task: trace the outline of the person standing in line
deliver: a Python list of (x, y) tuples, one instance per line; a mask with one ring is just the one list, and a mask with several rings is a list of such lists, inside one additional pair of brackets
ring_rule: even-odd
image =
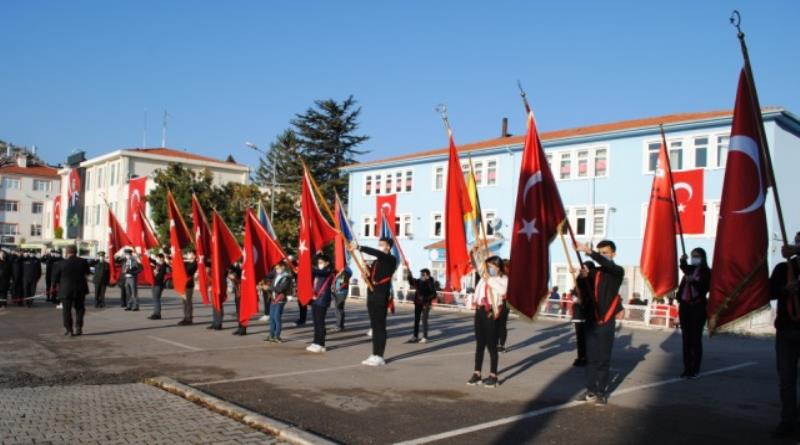
[(798, 374), (798, 361), (800, 357), (800, 318), (797, 314), (800, 309), (796, 306), (800, 300), (800, 231), (795, 236), (794, 245), (786, 245), (782, 247), (782, 254), (786, 261), (780, 263), (775, 266), (770, 276), (770, 299), (777, 299), (777, 315), (775, 321), (775, 347), (781, 407), (779, 424), (773, 432), (773, 436), (777, 438), (789, 437), (795, 434), (797, 427), (798, 411), (797, 396)]
[(9, 254), (4, 250), (0, 250), (0, 307), (8, 307), (9, 291), (11, 287), (11, 283), (13, 272), (13, 262)]
[(391, 296), (392, 285), (391, 281), (398, 266), (397, 259), (391, 252), (393, 245), (393, 239), (382, 237), (378, 243), (378, 249), (358, 245), (354, 240), (351, 247), (376, 258), (370, 267), (370, 280), (373, 286), (368, 292), (367, 301), (367, 307), (370, 320), (370, 336), (372, 340), (372, 354), (361, 363), (367, 366), (382, 366), (386, 364), (384, 357), (387, 338), (386, 320)]
[(683, 344), (683, 354), (684, 370), (680, 377), (692, 379), (696, 378), (699, 373), (702, 359), (702, 336), (706, 320), (707, 295), (710, 288), (711, 270), (708, 266), (706, 252), (701, 248), (696, 248), (691, 251), (691, 262), (687, 263), (686, 254), (680, 258), (680, 268), (683, 273), (683, 277), (681, 281), (676, 295), (679, 301), (679, 320), (681, 328)]
[(263, 280), (257, 284), (258, 293), (262, 301), (264, 309), (263, 316), (259, 317), (259, 321), (269, 321), (270, 305), (270, 298), (272, 285), (272, 281), (275, 275), (274, 268), (272, 272), (271, 270)]
[(165, 255), (162, 253), (158, 253), (155, 257), (155, 262), (153, 265), (153, 284), (151, 289), (154, 306), (153, 307), (153, 312), (150, 316), (146, 317), (151, 320), (160, 320), (161, 318), (162, 295), (165, 285), (165, 281), (168, 270), (168, 267), (165, 261)]
[[(91, 272), (87, 261), (77, 256), (77, 250), (74, 244), (66, 247), (66, 259), (61, 262), (54, 272), (53, 280), (59, 291), (59, 298), (62, 303), (62, 311), (65, 336), (82, 336), (85, 308), (85, 298), (89, 291), (87, 281), (87, 275)], [(74, 307), (75, 313), (75, 318), (73, 322), (72, 311)]]
[(288, 272), (285, 263), (281, 262), (274, 267), (274, 275), (270, 287), (270, 296), (269, 317), (270, 331), (269, 336), (264, 340), (282, 344), (281, 332), (282, 328), (282, 315), (287, 299), (287, 294), (292, 288), (292, 274)]
[(333, 284), (333, 296), (335, 305), (336, 325), (338, 331), (341, 332), (345, 330), (345, 303), (349, 293), (350, 281), (352, 276), (352, 272), (350, 268), (346, 266), (342, 271), (337, 274)]
[(94, 263), (94, 271), (93, 278), (95, 301), (95, 307), (100, 308), (105, 307), (105, 294), (110, 278), (110, 266), (105, 257), (105, 252), (101, 251), (97, 253), (97, 258)]
[(583, 400), (603, 405), (607, 404), (611, 354), (613, 349), (616, 321), (616, 315), (623, 310), (619, 291), (624, 278), (624, 269), (620, 266), (615, 264), (613, 260), (616, 255), (616, 246), (614, 242), (609, 240), (602, 240), (597, 245), (597, 251), (592, 250), (588, 245), (579, 244), (576, 250), (584, 252), (595, 262), (599, 265), (593, 272), (583, 266), (578, 280), (583, 282), (584, 286), (591, 289), (592, 303), (594, 307), (594, 317), (587, 321), (586, 328), (587, 352), (587, 392)]
[[(429, 315), (433, 302), (437, 296), (435, 285), (429, 269), (425, 268), (420, 271), (420, 278), (414, 278), (410, 271), (408, 277), (409, 285), (415, 290), (414, 297), (414, 307), (415, 311), (414, 319), (413, 334), (408, 343), (427, 343), (428, 339), (428, 325)], [(419, 337), (420, 320), (422, 323), (422, 338)]]
[(38, 281), (41, 277), (42, 273), (42, 268), (40, 260), (31, 252), (29, 251), (25, 253), (25, 259), (23, 265), (23, 296), (26, 306), (31, 307), (33, 303), (36, 292)]
[(59, 251), (54, 249), (50, 249), (47, 254), (46, 254), (41, 257), (41, 261), (45, 266), (45, 289), (46, 301), (55, 303), (56, 298), (52, 282), (52, 277), (55, 263), (61, 260), (61, 256)]
[[(586, 352), (586, 322), (593, 310), (592, 307), (591, 288), (586, 280), (578, 280), (573, 291), (573, 303), (571, 320), (575, 329), (577, 356), (573, 363), (573, 367), (584, 367), (587, 365)], [(590, 274), (594, 272), (595, 266), (594, 262), (586, 260), (583, 264)]]
[(316, 255), (317, 267), (312, 270), (313, 280), (313, 296), (310, 304), (312, 308), (312, 312), (314, 327), (314, 336), (312, 344), (307, 347), (306, 350), (313, 353), (322, 353), (326, 352), (325, 344), (326, 334), (326, 325), (325, 321), (327, 312), (332, 300), (332, 286), (334, 278), (334, 272), (329, 259), (323, 252)]
[(125, 249), (124, 254), (124, 259), (121, 274), (124, 280), (125, 292), (129, 301), (125, 311), (139, 311), (138, 288), (138, 275), (141, 271), (141, 264), (133, 253), (132, 249)]
[[(467, 383), (471, 386), (480, 385), (491, 388), (497, 387), (498, 359), (497, 318), (500, 314), (503, 298), (506, 293), (508, 282), (502, 259), (496, 255), (486, 259), (480, 268), (481, 278), (475, 287), (475, 291), (467, 300), (467, 306), (475, 309), (474, 324), (476, 343), (474, 371)], [(486, 379), (482, 379), (482, 368), (484, 353), (488, 349), (490, 357), (490, 373)]]
[(24, 305), (24, 298), (23, 300), (24, 290), (23, 280), (24, 274), (24, 263), (25, 259), (23, 255), (20, 251), (16, 251), (13, 255), (12, 275), (13, 285), (12, 291), (14, 300), (17, 305), (20, 306)]
[(186, 274), (187, 280), (185, 284), (185, 294), (182, 300), (183, 310), (183, 319), (176, 324), (180, 326), (193, 325), (193, 296), (196, 279), (198, 271), (198, 267), (205, 267), (205, 265), (199, 265), (196, 258), (196, 254), (194, 250), (189, 250), (184, 261), (184, 267)]
[(227, 293), (229, 297), (232, 296), (234, 300), (236, 313), (237, 329), (232, 333), (233, 335), (242, 336), (246, 335), (246, 330), (249, 319), (242, 324), (240, 317), (241, 297), (241, 267), (231, 268), (228, 274), (228, 284)]

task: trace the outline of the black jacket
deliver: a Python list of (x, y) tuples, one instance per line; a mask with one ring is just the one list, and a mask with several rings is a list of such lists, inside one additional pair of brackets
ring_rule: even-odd
[(431, 276), (426, 279), (420, 278), (415, 278), (409, 275), (408, 280), (411, 287), (415, 289), (415, 304), (420, 304), (429, 305), (436, 297), (435, 281)]
[(84, 297), (89, 291), (86, 277), (90, 272), (89, 264), (86, 260), (74, 256), (62, 261), (54, 272), (53, 281), (59, 287), (59, 298), (63, 299)]
[(376, 249), (360, 245), (359, 249), (366, 254), (376, 257), (375, 261), (371, 267), (370, 272), (370, 279), (373, 284), (373, 290), (368, 292), (368, 296), (372, 295), (384, 298), (390, 298), (391, 280), (397, 267), (397, 260), (393, 255)]
[(4, 260), (0, 260), (0, 287), (8, 288), (9, 285), (13, 276), (13, 260), (10, 255), (6, 255)]
[[(697, 279), (693, 279), (694, 273), (699, 266), (690, 265), (682, 258), (680, 262), (680, 268), (684, 275), (681, 280), (677, 292), (676, 297), (681, 305), (707, 304), (707, 295), (710, 289), (711, 269), (707, 267), (701, 267), (698, 273)], [(686, 286), (690, 286), (689, 291), (691, 296), (689, 301), (684, 301), (683, 297)]]
[(23, 281), (26, 283), (33, 283), (39, 280), (42, 274), (41, 264), (38, 258), (32, 257), (25, 257), (23, 263)]
[(195, 283), (194, 276), (197, 271), (198, 265), (197, 261), (184, 261), (184, 266), (187, 277), (187, 280), (185, 284), (185, 288), (195, 288)]
[[(793, 321), (789, 314), (788, 303), (791, 296), (786, 288), (788, 281), (788, 263), (784, 261), (775, 266), (770, 276), (770, 299), (777, 299), (777, 313), (775, 321), (775, 329), (800, 329), (800, 321)], [(791, 260), (794, 266), (795, 280), (800, 274), (800, 257), (795, 256)]]
[(153, 268), (153, 278), (154, 276), (153, 286), (164, 287), (166, 274), (168, 269), (166, 262), (161, 264), (154, 262), (152, 266)]
[(110, 264), (106, 261), (101, 261), (97, 260), (99, 261), (94, 262), (94, 271), (93, 280), (94, 284), (108, 284), (110, 280)]
[(589, 313), (589, 319), (592, 319), (599, 323), (605, 319), (607, 314), (610, 314), (609, 322), (623, 309), (621, 302), (621, 298), (617, 298), (624, 276), (624, 268), (607, 259), (596, 251), (589, 255), (595, 262), (599, 264), (599, 267), (589, 273), (588, 277), (578, 277), (578, 283), (582, 291), (587, 290), (591, 297), (594, 310)]

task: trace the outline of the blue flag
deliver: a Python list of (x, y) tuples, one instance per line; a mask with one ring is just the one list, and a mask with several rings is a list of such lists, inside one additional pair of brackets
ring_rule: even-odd
[(268, 215), (263, 206), (259, 201), (257, 216), (258, 214), (258, 219), (260, 223), (273, 239), (273, 240), (277, 239), (275, 232)]
[(381, 233), (380, 238), (392, 239), (392, 244), (391, 253), (396, 259), (398, 265), (402, 264), (402, 257), (399, 248), (398, 242), (389, 226), (386, 218), (382, 219)]

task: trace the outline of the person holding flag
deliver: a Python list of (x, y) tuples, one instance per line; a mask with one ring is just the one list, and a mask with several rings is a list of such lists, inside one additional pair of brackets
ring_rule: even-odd
[[(408, 343), (420, 343), (425, 344), (428, 340), (428, 320), (431, 307), (437, 296), (436, 286), (429, 269), (425, 268), (420, 271), (420, 278), (415, 278), (409, 269), (408, 280), (410, 286), (415, 290), (414, 297), (414, 306), (415, 310), (413, 334)], [(422, 323), (422, 338), (419, 337), (420, 320)]]
[[(479, 265), (480, 279), (475, 288), (475, 292), (467, 297), (466, 306), (475, 309), (474, 324), (476, 343), (474, 373), (466, 383), (471, 386), (482, 385), (491, 388), (497, 387), (498, 381), (497, 377), (498, 367), (498, 354), (497, 319), (501, 313), (508, 284), (508, 278), (505, 272), (503, 260), (497, 256), (492, 256)], [(488, 348), (490, 356), (490, 375), (485, 379), (481, 378), (484, 353)]]
[(680, 283), (676, 296), (679, 302), (679, 315), (683, 344), (683, 356), (684, 370), (680, 377), (692, 379), (696, 378), (699, 373), (702, 357), (702, 336), (706, 321), (707, 296), (710, 286), (711, 270), (708, 264), (706, 251), (701, 248), (696, 248), (691, 251), (691, 260), (687, 262), (687, 255), (682, 255), (680, 259), (680, 268), (684, 275)]
[(326, 328), (325, 321), (327, 312), (332, 300), (332, 286), (334, 278), (334, 272), (331, 266), (329, 257), (325, 254), (320, 252), (316, 256), (316, 268), (312, 270), (313, 280), (313, 296), (311, 302), (314, 327), (314, 336), (312, 344), (307, 347), (306, 350), (313, 353), (321, 353), (326, 352), (325, 344), (326, 334)]
[(395, 246), (392, 238), (382, 236), (379, 241), (377, 249), (365, 246), (359, 246), (354, 239), (351, 243), (351, 248), (376, 258), (371, 267), (369, 277), (372, 284), (372, 289), (368, 290), (367, 305), (372, 336), (372, 354), (361, 363), (368, 366), (382, 366), (386, 364), (384, 357), (387, 337), (386, 322), (387, 313), (391, 297), (391, 281), (398, 264), (398, 258), (391, 253)]

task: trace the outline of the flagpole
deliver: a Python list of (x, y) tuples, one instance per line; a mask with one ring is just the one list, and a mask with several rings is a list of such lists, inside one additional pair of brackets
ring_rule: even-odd
[[(734, 10), (730, 18), (730, 22), (737, 30), (737, 36), (739, 40), (744, 62), (745, 75), (750, 89), (755, 107), (754, 113), (758, 113), (756, 117), (757, 124), (757, 130), (759, 134), (761, 153), (766, 163), (768, 180), (773, 189), (773, 194), (782, 240), (784, 245), (788, 245), (788, 238), (783, 216), (782, 208), (779, 196), (777, 183), (775, 179), (774, 174), (771, 157), (761, 114), (761, 109), (750, 62), (749, 53), (746, 45), (744, 33), (741, 30), (741, 17), (738, 10)], [(793, 270), (793, 265), (789, 262), (789, 268)]]
[[(363, 253), (359, 250), (352, 247), (349, 242), (346, 242), (346, 247), (351, 254), (358, 269), (369, 290), (373, 290), (373, 285), (365, 268), (366, 262), (363, 257)], [(354, 240), (356, 241), (356, 244), (360, 244), (358, 241), (355, 233), (349, 225), (349, 221), (345, 217), (345, 223)], [(341, 201), (338, 196), (338, 192), (334, 192), (335, 199), (338, 204), (340, 209), (344, 212)], [(338, 218), (334, 220), (335, 225), (338, 229)]]
[(309, 170), (304, 160), (301, 159), (301, 162), (304, 168), (304, 171), (315, 192), (317, 199), (322, 202), (322, 205), (328, 215), (332, 221), (336, 219), (333, 214), (320, 190), (318, 186), (311, 175)]
[(664, 130), (663, 124), (659, 124), (663, 150), (667, 153), (665, 157), (667, 163), (666, 167), (669, 175), (670, 191), (670, 195), (672, 202), (673, 211), (675, 222), (677, 223), (683, 256), (686, 256), (686, 250), (682, 225), (678, 208), (675, 190), (670, 158)]

